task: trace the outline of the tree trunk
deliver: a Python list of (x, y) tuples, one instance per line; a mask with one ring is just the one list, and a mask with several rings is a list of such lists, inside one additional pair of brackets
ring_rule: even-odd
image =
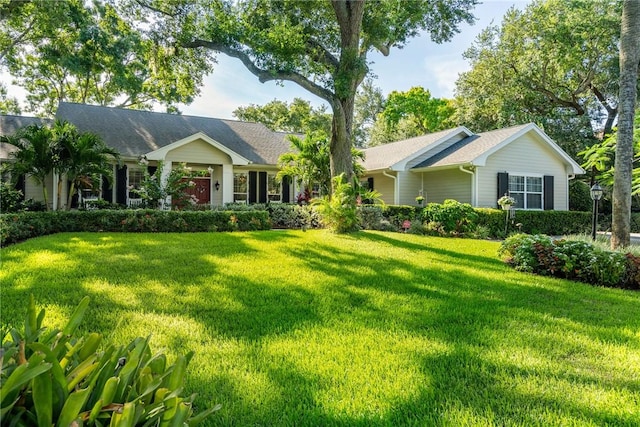
[(342, 102), (338, 102), (332, 106), (333, 113), (332, 132), (330, 144), (330, 167), (331, 177), (335, 177), (343, 173), (347, 182), (350, 182), (353, 174), (353, 162), (351, 148), (351, 139), (352, 125), (347, 118), (353, 117), (353, 101), (349, 107), (349, 99)]
[(625, 0), (623, 4), (620, 44), (620, 80), (618, 130), (617, 136), (613, 193), (613, 213), (611, 247), (615, 249), (628, 246), (630, 242), (631, 188), (633, 163), (633, 129), (637, 91), (638, 65), (640, 58), (640, 0)]

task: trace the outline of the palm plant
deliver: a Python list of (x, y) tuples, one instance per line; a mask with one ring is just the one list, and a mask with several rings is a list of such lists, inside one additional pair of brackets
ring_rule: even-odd
[(45, 126), (35, 125), (31, 125), (20, 129), (13, 136), (4, 136), (0, 137), (0, 141), (13, 145), (17, 149), (10, 154), (12, 161), (6, 166), (14, 179), (22, 175), (31, 176), (37, 184), (42, 185), (43, 197), (45, 206), (49, 211), (48, 196), (46, 184), (46, 178), (54, 171), (56, 163), (56, 159), (53, 155), (55, 143), (52, 130)]
[[(53, 130), (57, 143), (55, 147), (59, 153), (57, 157), (58, 161), (55, 168), (61, 178), (64, 174), (71, 184), (68, 195), (67, 209), (70, 209), (73, 197), (80, 188), (94, 188), (100, 184), (100, 177), (104, 176), (111, 181), (113, 172), (111, 164), (111, 158), (119, 159), (119, 155), (117, 151), (106, 146), (100, 137), (88, 132), (79, 132), (77, 128), (67, 122), (56, 121)], [(62, 180), (58, 181), (58, 195), (61, 194)]]
[[(307, 188), (311, 188), (313, 184), (317, 184), (321, 194), (331, 194), (330, 153), (328, 136), (323, 130), (305, 134), (304, 139), (294, 135), (289, 136), (292, 152), (281, 155), (278, 160), (279, 171), (277, 175), (278, 180), (286, 177), (297, 180)], [(363, 168), (359, 161), (364, 158), (364, 153), (356, 148), (352, 148), (354, 176), (362, 175)]]

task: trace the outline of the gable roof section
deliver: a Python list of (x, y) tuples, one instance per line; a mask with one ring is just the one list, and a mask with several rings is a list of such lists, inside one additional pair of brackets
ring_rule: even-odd
[(462, 165), (484, 166), (489, 156), (527, 133), (532, 132), (551, 148), (564, 162), (570, 166), (573, 174), (584, 174), (585, 171), (534, 123), (522, 125), (481, 133), (464, 139), (417, 165), (412, 169), (438, 168), (452, 167)]
[[(0, 136), (10, 136), (12, 135), (21, 128), (32, 125), (49, 125), (53, 124), (53, 120), (45, 118), (29, 117), (10, 115), (0, 115)], [(0, 159), (7, 159), (10, 153), (15, 151), (15, 147), (13, 145), (6, 143), (0, 143)]]
[(224, 147), (227, 154), (235, 153), (238, 159), (245, 159), (251, 163), (275, 165), (280, 154), (290, 151), (290, 145), (286, 138), (287, 134), (272, 131), (262, 124), (229, 120), (133, 110), (60, 102), (56, 117), (74, 124), (78, 129), (95, 133), (101, 136), (107, 145), (117, 150), (122, 156), (134, 158), (159, 150), (178, 142), (189, 142), (195, 139), (188, 139), (199, 133), (206, 135), (205, 141), (215, 146)]
[(443, 147), (448, 142), (455, 143), (457, 138), (461, 139), (472, 135), (472, 132), (463, 126), (457, 128), (441, 131), (391, 143), (381, 145), (363, 150), (365, 154), (365, 159), (363, 163), (365, 170), (369, 171), (386, 169), (399, 170), (404, 170), (409, 162), (431, 151), (438, 152), (438, 149)]
[(197, 140), (201, 140), (218, 149), (228, 155), (231, 159), (234, 165), (247, 165), (251, 163), (251, 161), (243, 157), (216, 141), (212, 139), (202, 132), (197, 132), (196, 134), (186, 137), (179, 141), (174, 142), (159, 149), (149, 153), (146, 156), (148, 160), (163, 160), (168, 152), (174, 149), (181, 147)]

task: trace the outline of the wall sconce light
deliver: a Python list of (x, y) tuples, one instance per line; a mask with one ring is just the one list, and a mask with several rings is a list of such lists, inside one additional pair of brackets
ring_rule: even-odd
[(220, 185), (218, 180), (217, 179), (214, 185), (214, 186), (217, 192), (218, 190), (219, 192)]
[(214, 170), (215, 169), (211, 166), (210, 165), (207, 169), (210, 175), (212, 175), (212, 174)]

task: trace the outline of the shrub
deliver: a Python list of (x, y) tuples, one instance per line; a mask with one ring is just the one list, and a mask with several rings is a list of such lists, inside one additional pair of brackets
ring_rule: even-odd
[[(415, 219), (419, 211), (416, 207), (405, 205), (386, 205), (381, 207), (384, 219), (387, 221), (393, 230), (402, 230), (404, 221), (411, 221)], [(383, 228), (385, 225), (383, 222)]]
[(382, 206), (359, 206), (358, 209), (358, 213), (360, 220), (361, 228), (369, 230), (383, 230), (384, 226), (383, 221), (385, 220), (383, 214), (383, 210)]
[(23, 202), (24, 196), (21, 190), (16, 189), (15, 187), (8, 182), (2, 182), (0, 185), (0, 213), (8, 213), (17, 212), (23, 210), (24, 206)]
[(602, 286), (615, 287), (622, 287), (638, 289), (640, 282), (640, 258), (631, 254), (609, 251), (585, 241), (565, 239), (559, 240), (553, 240), (545, 235), (538, 235), (516, 234), (504, 240), (500, 247), (499, 254), (506, 257), (506, 261), (510, 263), (518, 270), (544, 275), (550, 275)]
[(356, 199), (358, 192), (356, 188), (345, 180), (344, 175), (342, 174), (332, 179), (334, 189), (332, 195), (321, 199), (315, 199), (313, 203), (317, 207), (322, 223), (336, 233), (349, 233), (360, 229), (360, 222), (357, 214)]
[(270, 217), (272, 228), (286, 228), (290, 229), (301, 228), (320, 228), (320, 219), (318, 213), (311, 207), (307, 205), (287, 204), (273, 203), (266, 206), (266, 209)]
[(450, 235), (462, 236), (466, 233), (471, 233), (476, 229), (478, 216), (474, 209), (470, 204), (458, 202), (448, 198), (443, 204), (429, 203), (426, 208), (422, 211), (421, 215), (423, 220), (428, 223), (436, 222), (443, 233)]
[(269, 214), (265, 211), (243, 211), (239, 212), (223, 211), (170, 211), (148, 210), (89, 210), (83, 211), (27, 212), (0, 215), (0, 244), (4, 245), (43, 235), (61, 232), (101, 231), (130, 232), (189, 232), (266, 230), (270, 228)]
[(182, 397), (182, 390), (186, 368), (193, 354), (179, 356), (173, 365), (168, 365), (164, 354), (152, 354), (148, 339), (136, 338), (126, 346), (109, 346), (99, 352), (102, 337), (99, 333), (75, 334), (89, 303), (89, 297), (84, 297), (62, 331), (43, 328), (44, 310), (37, 313), (32, 295), (22, 332), (15, 329), (3, 334), (6, 338), (2, 345), (2, 384), (0, 405), (3, 420), (10, 420), (12, 425), (66, 426), (73, 425), (101, 426), (108, 425), (195, 425), (221, 407), (217, 406), (194, 416), (192, 408), (194, 396)]

